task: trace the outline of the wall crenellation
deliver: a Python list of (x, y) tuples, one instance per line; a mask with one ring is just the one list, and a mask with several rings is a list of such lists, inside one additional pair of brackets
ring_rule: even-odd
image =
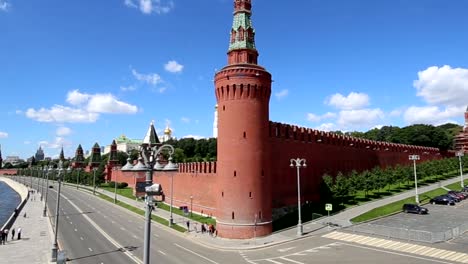
[(292, 125), (269, 121), (269, 137), (288, 141), (299, 141), (318, 144), (325, 144), (337, 146), (349, 147), (372, 150), (376, 151), (407, 152), (413, 154), (434, 154), (439, 153), (439, 149), (437, 148), (418, 146), (395, 143), (384, 142), (352, 137), (345, 135), (341, 135), (329, 132), (321, 131), (309, 128), (299, 127), (295, 125)]
[(188, 163), (179, 163), (179, 168), (178, 172), (181, 173), (195, 173), (212, 174), (216, 174), (217, 172), (217, 162), (192, 162)]

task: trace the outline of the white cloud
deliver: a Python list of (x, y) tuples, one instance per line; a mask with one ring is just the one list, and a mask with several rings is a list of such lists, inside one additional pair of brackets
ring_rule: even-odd
[(156, 85), (161, 83), (163, 82), (161, 76), (156, 73), (143, 74), (139, 73), (134, 69), (132, 69), (132, 73), (134, 77), (138, 80), (152, 85)]
[(72, 90), (74, 91), (70, 91), (67, 93), (67, 97), (66, 101), (72, 105), (80, 105), (88, 101), (90, 97), (90, 95), (88, 94), (80, 93), (79, 90)]
[(182, 71), (184, 67), (183, 65), (177, 63), (177, 61), (173, 60), (174, 61), (170, 61), (164, 66), (166, 71), (173, 73), (177, 73), (182, 72)]
[(196, 135), (187, 135), (182, 138), (192, 138), (197, 140), (202, 139), (206, 138), (205, 137)]
[(110, 113), (115, 114), (119, 113), (132, 114), (136, 113), (139, 109), (135, 106), (118, 100), (111, 94), (96, 94), (91, 96), (86, 109), (87, 111), (95, 113)]
[(447, 107), (457, 107), (466, 106), (468, 103), (468, 69), (458, 68), (452, 68), (449, 64), (439, 68), (436, 66), (429, 67), (425, 70), (418, 72), (418, 80), (413, 81), (413, 85), (417, 90), (417, 95), (422, 97), (428, 103), (432, 105), (444, 105)]
[(182, 122), (186, 123), (190, 123), (191, 120), (190, 119), (186, 117), (182, 117), (181, 120)]
[(167, 89), (167, 87), (160, 87), (158, 90), (159, 93), (164, 93)]
[(323, 120), (324, 119), (329, 119), (336, 118), (337, 116), (337, 114), (331, 112), (327, 112), (327, 113), (320, 116), (316, 115), (312, 113), (308, 113), (307, 116), (307, 120), (311, 122), (319, 122)]
[(124, 3), (127, 7), (134, 8), (139, 8), (142, 13), (147, 14), (155, 13), (158, 14), (164, 14), (169, 12), (174, 8), (174, 4), (173, 1), (151, 0), (125, 0)]
[(66, 136), (70, 134), (71, 134), (72, 130), (70, 128), (66, 127), (59, 127), (56, 131), (56, 135), (59, 136)]
[(288, 95), (289, 91), (286, 89), (284, 89), (280, 91), (276, 93), (275, 92), (275, 97), (279, 100), (280, 100)]
[(340, 127), (345, 128), (368, 128), (374, 126), (384, 118), (384, 113), (380, 109), (376, 108), (377, 109), (371, 109), (349, 110), (344, 110), (339, 112), (337, 123)]
[(403, 116), (405, 121), (409, 124), (428, 124), (437, 125), (452, 122), (451, 118), (456, 117), (463, 116), (465, 108), (464, 106), (456, 107), (447, 107), (442, 110), (437, 106), (429, 106), (419, 107), (413, 106), (408, 108), (405, 112)]
[(122, 86), (121, 85), (120, 90), (124, 92), (131, 91), (135, 91), (136, 89), (136, 87), (131, 85), (129, 86)]
[(319, 125), (321, 126), (316, 127), (317, 130), (324, 131), (334, 131), (336, 127), (333, 123), (325, 123), (323, 124)]
[(337, 93), (333, 95), (328, 99), (326, 101), (327, 104), (343, 110), (349, 110), (360, 109), (369, 105), (369, 98), (368, 94), (351, 92), (347, 97), (346, 95), (346, 97), (341, 94)]
[(311, 122), (319, 122), (321, 119), (321, 117), (312, 113), (307, 113), (307, 120)]
[(4, 0), (0, 0), (0, 11), (7, 11), (9, 10), (11, 5), (8, 1)]
[(389, 114), (389, 116), (394, 117), (398, 117), (402, 115), (404, 111), (404, 109), (396, 109), (392, 110)]
[(31, 119), (41, 122), (54, 122), (63, 123), (67, 122), (72, 123), (91, 123), (95, 122), (98, 118), (99, 114), (95, 113), (91, 113), (83, 109), (77, 109), (59, 105), (55, 105), (49, 109), (43, 108), (36, 110), (30, 107), (26, 112), (26, 116)]
[(8, 138), (8, 133), (4, 132), (0, 132), (0, 138)]
[(38, 142), (38, 145), (42, 146), (43, 148), (58, 149), (63, 147), (61, 146), (68, 147), (72, 145), (72, 142), (62, 137), (56, 137), (53, 142), (43, 141)]

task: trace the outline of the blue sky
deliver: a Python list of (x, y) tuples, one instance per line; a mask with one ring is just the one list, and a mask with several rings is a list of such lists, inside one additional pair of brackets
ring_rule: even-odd
[[(160, 132), (169, 123), (176, 137), (212, 137), (215, 99), (213, 81), (214, 72), (225, 66), (233, 8), (232, 0), (167, 0), (65, 1), (59, 0), (37, 1), (0, 0), (0, 142), (3, 156), (16, 155), (25, 158), (33, 155), (40, 144), (48, 156), (57, 156), (63, 144), (66, 156), (72, 156), (79, 143), (87, 150), (96, 142), (105, 146), (122, 133), (131, 138), (142, 138), (152, 119)], [(463, 124), (463, 113), (468, 103), (468, 66), (467, 1), (403, 0), (382, 1), (312, 0), (284, 1), (253, 0), (253, 24), (256, 30), (256, 45), (260, 54), (259, 63), (273, 75), (272, 96), (270, 102), (270, 120), (324, 130), (363, 131), (383, 125), (403, 126), (419, 123), (439, 125), (448, 121)]]

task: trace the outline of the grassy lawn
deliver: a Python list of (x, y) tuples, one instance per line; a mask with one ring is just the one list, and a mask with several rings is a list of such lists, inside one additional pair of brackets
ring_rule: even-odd
[[(394, 213), (401, 212), (403, 204), (408, 203), (415, 203), (414, 197), (409, 197), (409, 198), (402, 200), (380, 207), (371, 210), (367, 212), (352, 219), (351, 220), (352, 223), (358, 223), (374, 219), (380, 217), (389, 215)], [(420, 203), (423, 204), (428, 203), (430, 199), (434, 197), (439, 195), (446, 194), (448, 191), (442, 188), (437, 189), (423, 193), (419, 195), (420, 199)], [(445, 187), (452, 190), (460, 190), (460, 181), (446, 186)], [(464, 182), (465, 186), (468, 182), (468, 180), (465, 180)]]
[[(198, 222), (207, 224), (211, 224), (215, 225), (216, 223), (215, 219), (193, 213), (188, 215), (185, 215), (183, 211), (178, 208), (174, 207), (173, 208), (173, 214), (175, 214), (186, 217)], [(117, 189), (117, 194), (121, 195), (128, 198), (135, 200), (136, 198), (133, 194), (133, 189), (129, 187), (125, 187), (127, 188)], [(161, 202), (157, 204), (157, 208), (167, 211), (170, 211), (170, 206)], [(114, 193), (116, 187), (112, 186), (102, 185), (99, 187), (107, 191)], [(113, 198), (111, 198), (111, 199), (113, 203)]]

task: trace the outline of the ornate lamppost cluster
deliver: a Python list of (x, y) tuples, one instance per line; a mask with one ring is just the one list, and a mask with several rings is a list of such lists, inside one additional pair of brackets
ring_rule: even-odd
[[(150, 264), (150, 246), (151, 224), (151, 213), (154, 207), (153, 195), (161, 195), (163, 192), (161, 187), (158, 183), (153, 184), (153, 171), (178, 171), (178, 165), (172, 162), (172, 155), (174, 154), (174, 150), (173, 146), (167, 144), (161, 145), (155, 131), (153, 123), (151, 123), (147, 133), (139, 150), (139, 157), (137, 165), (132, 165), (129, 158), (127, 164), (120, 170), (125, 171), (130, 171), (136, 173), (141, 172), (145, 172), (146, 176), (145, 183), (145, 221), (144, 244), (144, 253), (143, 260), (144, 264)], [(170, 210), (171, 214), (169, 224), (170, 226), (173, 222), (172, 214), (173, 188), (173, 174), (171, 177), (171, 203)], [(167, 150), (169, 157), (166, 164), (161, 163), (162, 150)]]

